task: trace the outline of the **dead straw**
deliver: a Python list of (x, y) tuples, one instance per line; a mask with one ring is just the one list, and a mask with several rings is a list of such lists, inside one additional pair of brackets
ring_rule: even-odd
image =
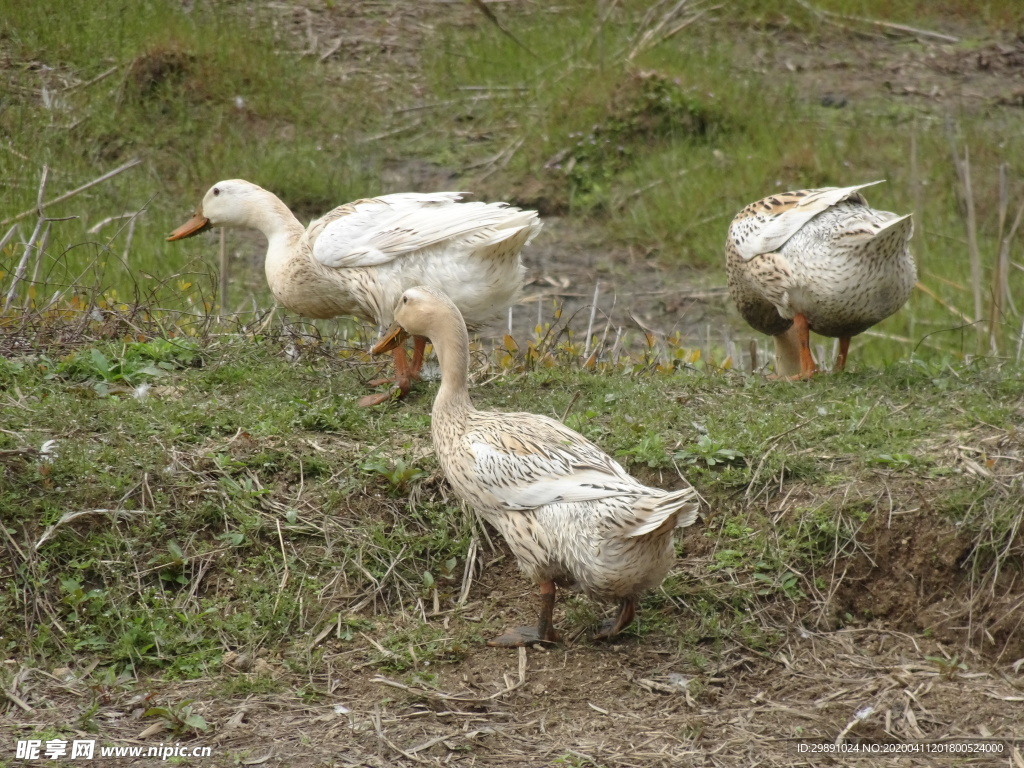
[(886, 30), (894, 31), (919, 37), (928, 37), (942, 42), (955, 43), (959, 42), (959, 37), (898, 23), (884, 21), (858, 16), (819, 9), (804, 0), (797, 0), (797, 3), (821, 19), (840, 26), (844, 26), (841, 21), (855, 22), (877, 27)]
[(1004, 161), (999, 167), (998, 174), (998, 228), (997, 241), (999, 245), (995, 269), (992, 276), (991, 299), (989, 317), (989, 345), (991, 353), (995, 355), (999, 354), (998, 333), (999, 321), (1002, 316), (1004, 292), (1005, 285), (1008, 278), (1008, 254), (1003, 247), (1005, 229), (1009, 205), (1007, 185), (1007, 165)]
[(974, 322), (976, 322), (980, 341), (985, 331), (984, 324), (980, 321), (984, 315), (983, 300), (981, 259), (977, 236), (977, 219), (970, 172), (969, 148), (965, 145), (963, 159), (959, 155), (952, 123), (947, 121), (946, 127), (949, 139), (953, 164), (959, 181), (965, 207), (965, 224), (968, 246), (974, 307)]
[(226, 242), (226, 229), (222, 227), (220, 231), (219, 254), (219, 278), (218, 282), (219, 292), (220, 313), (224, 317), (228, 312), (227, 303), (228, 281), (228, 264)]
[(598, 304), (599, 290), (600, 283), (596, 281), (590, 311), (589, 320), (585, 337), (585, 345), (583, 355), (584, 360), (588, 359), (590, 355), (591, 344), (593, 328), (596, 317), (597, 308)]
[(48, 207), (64, 201), (133, 167), (140, 164), (142, 160), (134, 159), (79, 187), (50, 200), (38, 204), (34, 207), (0, 222), (0, 227), (13, 223), (36, 213), (42, 208)]
[(485, 15), (491, 23), (497, 27), (500, 32), (511, 40), (518, 46), (528, 53), (537, 58), (537, 54), (521, 41), (511, 32), (506, 28), (502, 24), (492, 10), (485, 4), (484, 0), (468, 0)]
[(37, 223), (30, 238), (25, 242), (22, 256), (15, 270), (9, 290), (6, 296), (2, 312), (6, 313), (16, 293), (19, 282), (23, 279), (29, 257), (32, 252), (32, 245), (39, 237), (40, 233), (46, 222), (44, 211), (44, 205), (42, 201), (49, 172), (48, 166), (44, 163), (37, 195), (37, 206), (33, 210), (38, 213)]

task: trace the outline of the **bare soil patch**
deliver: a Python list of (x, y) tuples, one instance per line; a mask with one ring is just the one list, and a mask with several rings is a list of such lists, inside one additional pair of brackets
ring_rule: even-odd
[[(66, 669), (26, 674), (18, 693), (37, 708), (33, 713), (16, 712), (12, 730), (65, 726), (71, 713), (92, 712), (88, 721), (101, 738), (124, 744), (180, 743), (213, 747), (214, 759), (190, 763), (219, 765), (322, 766), (474, 765), (485, 766), (778, 766), (864, 764), (881, 766), (951, 764), (928, 756), (870, 757), (868, 763), (797, 751), (816, 742), (832, 743), (841, 733), (849, 744), (993, 737), (1003, 754), (960, 758), (956, 765), (1008, 765), (1019, 733), (1022, 691), (1019, 674), (929, 637), (884, 618), (853, 628), (822, 631), (808, 628), (779, 609), (766, 617), (785, 638), (772, 654), (741, 645), (684, 647), (657, 634), (625, 637), (612, 644), (593, 644), (583, 638), (557, 649), (509, 651), (470, 646), (461, 660), (400, 673), (374, 667), (372, 647), (326, 639), (316, 675), (290, 673), (289, 660), (303, 655), (303, 649), (260, 649), (249, 657), (227, 654), (222, 671), (211, 679), (176, 683), (159, 681), (142, 690), (97, 689), (71, 680)], [(483, 571), (465, 612), (428, 619), (438, 625), (478, 620), (484, 603), (510, 623), (531, 620), (537, 599), (507, 559)], [(214, 727), (209, 734), (184, 736), (165, 731), (139, 737), (155, 720), (141, 718), (145, 707), (186, 700)], [(227, 695), (217, 690), (246, 679), (274, 683), (276, 692)], [(679, 562), (690, 579), (700, 579), (709, 560), (696, 556)], [(116, 761), (121, 765), (157, 765), (152, 757)], [(562, 616), (559, 628), (569, 636), (573, 629)]]

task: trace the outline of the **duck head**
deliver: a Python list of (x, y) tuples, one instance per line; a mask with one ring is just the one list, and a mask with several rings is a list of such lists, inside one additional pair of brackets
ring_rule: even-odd
[(244, 180), (234, 179), (219, 182), (209, 189), (195, 214), (186, 222), (171, 233), (165, 240), (174, 241), (191, 237), (211, 227), (251, 227), (250, 220), (252, 207), (251, 202), (260, 192), (265, 192), (261, 188)]
[(435, 332), (446, 323), (463, 321), (459, 310), (447, 295), (437, 289), (422, 285), (408, 289), (404, 292), (396, 305), (394, 313), (394, 322), (385, 334), (384, 338), (373, 347), (372, 353), (378, 355), (392, 350), (401, 345), (408, 336), (421, 336), (432, 339)]

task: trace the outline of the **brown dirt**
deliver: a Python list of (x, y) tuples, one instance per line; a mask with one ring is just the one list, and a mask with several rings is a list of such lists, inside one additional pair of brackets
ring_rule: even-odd
[[(851, 764), (886, 766), (927, 765), (1008, 765), (1013, 742), (993, 742), (1004, 754), (954, 762), (923, 757), (838, 760), (797, 750), (799, 744), (832, 743), (843, 732), (848, 744), (980, 738), (1019, 739), (1024, 686), (1010, 669), (881, 618), (863, 627), (821, 631), (806, 628), (781, 614), (771, 618), (784, 639), (771, 655), (746, 646), (682, 645), (655, 633), (601, 645), (581, 639), (553, 650), (501, 650), (470, 646), (462, 659), (399, 673), (376, 670), (369, 645), (325, 639), (315, 675), (290, 673), (287, 662), (304, 657), (302, 647), (284, 653), (262, 648), (250, 656), (227, 654), (224, 667), (208, 681), (158, 682), (131, 691), (82, 685), (61, 670), (28, 673), (17, 691), (36, 711), (14, 713), (18, 729), (63, 726), (96, 699), (99, 708), (91, 717), (100, 738), (119, 744), (186, 744), (212, 747), (213, 758), (186, 763), (195, 765), (348, 766), (464, 765), (469, 766), (801, 766)], [(484, 569), (464, 612), (428, 618), (437, 627), (477, 621), (489, 610), (498, 610), (509, 623), (531, 621), (536, 599), (508, 559)], [(157, 720), (141, 717), (144, 708), (187, 700), (215, 728), (208, 734), (187, 738), (166, 731), (140, 735)], [(232, 679), (275, 679), (282, 693), (229, 696), (215, 690)], [(708, 561), (698, 556), (680, 563), (687, 577), (698, 580)], [(119, 765), (158, 765), (156, 759), (116, 760)], [(302, 689), (321, 692), (315, 700), (302, 700)], [(566, 617), (558, 616), (561, 631), (571, 634)], [(693, 621), (681, 611), (678, 622)]]

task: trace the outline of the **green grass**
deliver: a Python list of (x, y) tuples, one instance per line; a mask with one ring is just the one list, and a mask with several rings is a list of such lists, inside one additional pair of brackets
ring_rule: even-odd
[[(422, 385), (409, 401), (391, 409), (365, 410), (354, 405), (362, 389), (358, 367), (312, 351), (296, 366), (284, 361), (278, 341), (225, 337), (178, 346), (162, 343), (98, 344), (60, 356), (32, 354), (0, 361), (0, 388), (7, 396), (0, 442), (0, 505), (9, 557), (0, 572), (0, 631), (6, 649), (50, 666), (85, 652), (108, 667), (187, 678), (208, 674), (227, 650), (290, 647), (300, 668), (318, 664), (304, 649), (325, 625), (338, 640), (364, 649), (368, 663), (396, 672), (457, 660), (480, 639), (477, 625), (420, 626), (418, 605), (451, 609), (459, 591), (473, 523), (449, 498), (430, 447), (428, 409), (435, 385)], [(668, 486), (681, 470), (709, 502), (700, 531), (706, 568), (674, 576), (645, 601), (636, 633), (680, 634), (680, 643), (740, 638), (752, 647), (769, 648), (776, 641), (756, 613), (766, 605), (815, 603), (831, 566), (871, 546), (864, 532), (884, 525), (885, 502), (861, 490), (885, 486), (901, 507), (918, 507), (923, 493), (936, 525), (974, 544), (972, 578), (984, 584), (994, 565), (1020, 561), (1019, 503), (1002, 480), (965, 473), (955, 457), (957, 445), (978, 446), (978, 425), (1013, 423), (1024, 397), (1024, 383), (988, 364), (934, 366), (916, 361), (878, 372), (826, 377), (797, 386), (708, 370), (611, 374), (565, 366), (505, 373), (473, 393), (481, 407), (534, 410), (540, 392), (546, 408), (589, 436), (649, 483)], [(594, 604), (577, 598), (564, 603), (571, 625), (595, 621)], [(801, 500), (781, 522), (774, 519), (784, 483)], [(124, 374), (111, 386), (110, 370)]]
[[(162, 237), (185, 218), (208, 186), (222, 177), (247, 177), (278, 193), (304, 219), (359, 196), (391, 190), (384, 170), (418, 164), (455, 174), (454, 186), (588, 220), (605, 243), (652, 253), (663, 263), (688, 266), (721, 283), (723, 237), (731, 216), (747, 202), (779, 190), (887, 179), (869, 195), (876, 207), (916, 213), (915, 250), (924, 287), (899, 314), (877, 327), (862, 359), (877, 366), (916, 354), (934, 360), (994, 351), (958, 315), (974, 313), (964, 220), (949, 149), (948, 120), (971, 159), (986, 312), (999, 236), (997, 168), (1022, 166), (1016, 107), (990, 105), (973, 109), (874, 93), (842, 109), (828, 109), (796, 78), (751, 59), (752, 48), (763, 48), (769, 61), (778, 37), (804, 36), (858, 70), (860, 53), (848, 44), (850, 30), (792, 0), (779, 6), (742, 2), (711, 12), (667, 39), (642, 42), (662, 18), (645, 2), (538, 10), (528, 6), (498, 9), (504, 23), (529, 50), (509, 39), (473, 9), (453, 9), (439, 21), (416, 66), (384, 60), (401, 71), (387, 73), (302, 53), (306, 41), (267, 9), (254, 14), (230, 2), (201, 3), (189, 12), (180, 4), (155, 0), (129, 8), (103, 0), (76, 17), (54, 17), (39, 3), (7, 3), (0, 24), (13, 87), (0, 119), (9, 148), (0, 155), (0, 173), (10, 182), (0, 208), (0, 221), (34, 208), (43, 166), (49, 168), (45, 198), (68, 191), (135, 157), (142, 164), (46, 212), (76, 219), (51, 223), (46, 255), (28, 268), (36, 283), (17, 303), (79, 307), (72, 297), (116, 306), (142, 303), (201, 314), (217, 305), (213, 238), (166, 244)], [(951, 31), (964, 39), (949, 49), (968, 53), (980, 38), (1021, 22), (1021, 9), (1010, 0), (952, 4), (837, 0), (818, 4), (824, 10)], [(230, 238), (233, 278), (228, 308), (268, 307), (271, 303), (258, 263), (260, 242)], [(1007, 307), (996, 323), (995, 353), (1014, 358), (1021, 325), (1020, 307)], [(34, 223), (31, 215), (0, 254), (0, 286), (7, 286)], [(1020, 294), (1024, 275), (1011, 267), (1006, 290)], [(1019, 201), (1019, 185), (1010, 177), (1011, 217)]]
[[(47, 300), (55, 289), (78, 285), (130, 303), (168, 285), (162, 296), (175, 306), (206, 303), (200, 291), (210, 297), (209, 247), (189, 249), (163, 242), (163, 236), (187, 217), (207, 187), (224, 176), (250, 178), (281, 194), (298, 212), (319, 211), (376, 189), (380, 154), (370, 144), (352, 152), (348, 134), (378, 113), (356, 105), (380, 104), (379, 92), (368, 100), (363, 81), (338, 83), (322, 74), (313, 57), (303, 57), (261, 11), (254, 16), (237, 3), (201, 3), (188, 13), (180, 3), (156, 1), (125, 6), (115, 2), (93, 2), (83, 14), (55, 15), (42, 3), (5, 3), (0, 23), (5, 54), (18, 64), (12, 71), (14, 89), (0, 117), (0, 129), (9, 139), (8, 150), (0, 155), (0, 173), (9, 181), (0, 214), (2, 220), (35, 207), (43, 166), (49, 169), (44, 199), (54, 198), (130, 160), (141, 159), (142, 164), (76, 198), (46, 209), (50, 216), (73, 216), (77, 219), (54, 224), (34, 298)], [(10, 275), (21, 251), (10, 245), (0, 259), (0, 272)], [(29, 219), (21, 236), (27, 238), (34, 222)]]

